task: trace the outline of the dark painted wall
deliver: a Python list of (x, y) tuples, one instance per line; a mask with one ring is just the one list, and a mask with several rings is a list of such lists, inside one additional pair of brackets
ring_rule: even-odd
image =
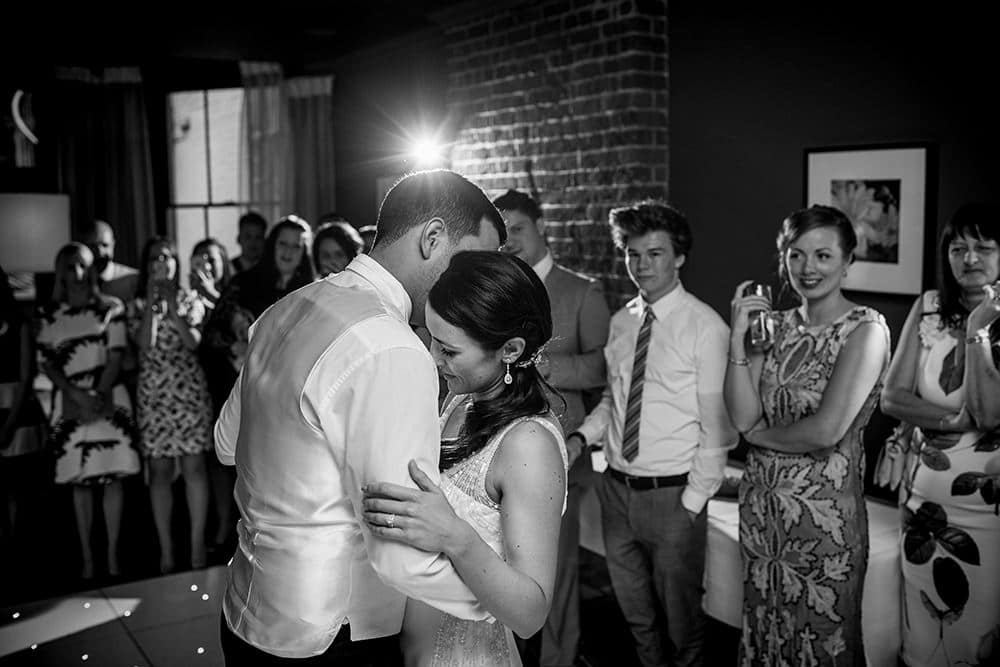
[[(923, 141), (935, 144), (939, 160), (929, 173), (930, 191), (936, 192), (925, 234), (935, 237), (939, 226), (964, 200), (997, 199), (999, 143), (996, 108), (986, 103), (996, 75), (995, 35), (987, 34), (985, 15), (967, 13), (959, 3), (927, 16), (868, 6), (858, 9), (839, 3), (827, 9), (774, 10), (755, 3), (752, 10), (727, 11), (724, 15), (674, 1), (668, 23), (670, 34), (670, 200), (689, 215), (695, 230), (695, 246), (684, 277), (685, 284), (727, 318), (735, 284), (747, 278), (765, 279), (775, 277), (775, 236), (782, 217), (804, 204), (803, 177), (805, 147)], [(914, 297), (854, 292), (851, 298), (881, 310), (890, 324), (894, 345)], [(870, 480), (874, 458), (892, 422), (877, 412), (866, 434)], [(925, 271), (924, 288), (934, 285), (933, 271)]]
[[(785, 214), (803, 205), (804, 148), (811, 147), (929, 140), (938, 147), (938, 166), (928, 176), (937, 195), (925, 234), (936, 235), (937, 225), (966, 200), (997, 198), (1000, 146), (996, 108), (985, 103), (996, 74), (995, 35), (986, 36), (985, 16), (962, 13), (956, 4), (949, 15), (922, 16), (869, 7), (863, 11), (843, 5), (827, 10), (760, 10), (720, 14), (692, 7), (694, 3), (671, 4), (670, 29), (671, 200), (688, 214), (695, 228), (695, 244), (685, 283), (727, 317), (733, 289), (740, 280), (775, 275), (775, 234)], [(896, 337), (914, 298), (856, 292), (853, 297), (884, 312)], [(925, 287), (935, 279), (925, 272)]]

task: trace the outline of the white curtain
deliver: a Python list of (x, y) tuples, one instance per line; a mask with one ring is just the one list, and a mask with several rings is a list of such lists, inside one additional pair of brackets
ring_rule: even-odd
[(322, 214), (333, 211), (335, 207), (333, 123), (333, 76), (304, 77), (285, 79), (280, 64), (261, 62), (240, 62), (244, 87), (244, 111), (243, 116), (247, 155), (240, 162), (241, 168), (247, 170), (246, 178), (240, 178), (247, 191), (240, 196), (272, 223), (281, 216), (294, 213), (313, 223)]
[(246, 170), (245, 178), (241, 173), (240, 184), (248, 191), (240, 193), (241, 198), (272, 223), (287, 212), (287, 207), (294, 178), (288, 114), (283, 91), (284, 79), (281, 66), (277, 63), (255, 62), (240, 62), (244, 91), (243, 126), (247, 154), (239, 159), (240, 168)]

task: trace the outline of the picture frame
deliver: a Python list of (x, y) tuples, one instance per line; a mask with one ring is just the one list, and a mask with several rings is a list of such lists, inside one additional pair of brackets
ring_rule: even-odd
[(842, 286), (849, 290), (907, 295), (920, 294), (924, 287), (924, 274), (927, 240), (933, 237), (933, 228), (928, 230), (927, 221), (931, 219), (931, 185), (929, 181), (932, 147), (927, 143), (812, 148), (805, 149), (805, 206), (820, 204), (838, 208), (851, 220), (858, 238), (854, 261)]

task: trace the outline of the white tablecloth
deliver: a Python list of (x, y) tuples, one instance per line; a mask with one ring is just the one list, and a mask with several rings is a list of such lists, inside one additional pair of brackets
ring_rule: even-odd
[[(896, 667), (900, 641), (900, 593), (901, 579), (899, 559), (899, 512), (897, 508), (870, 499), (867, 503), (869, 522), (869, 563), (864, 587), (862, 607), (865, 650), (868, 663), (871, 667)], [(706, 555), (704, 608), (707, 614), (731, 626), (740, 627), (743, 595), (742, 567), (738, 541), (738, 505), (735, 501), (711, 500), (709, 504), (708, 529)]]

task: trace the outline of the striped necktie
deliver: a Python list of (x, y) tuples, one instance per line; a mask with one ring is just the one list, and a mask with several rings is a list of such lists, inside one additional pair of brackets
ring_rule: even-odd
[(622, 445), (622, 454), (626, 460), (630, 462), (636, 458), (639, 448), (639, 437), (642, 394), (645, 371), (645, 365), (651, 330), (651, 325), (655, 317), (651, 308), (647, 305), (645, 311), (645, 315), (637, 336), (632, 373), (624, 426)]

